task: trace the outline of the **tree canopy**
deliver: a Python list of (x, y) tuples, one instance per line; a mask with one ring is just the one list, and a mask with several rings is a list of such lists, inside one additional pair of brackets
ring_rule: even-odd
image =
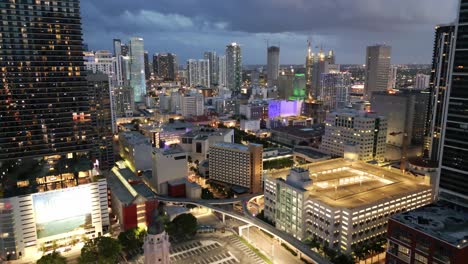
[(128, 252), (133, 251), (139, 249), (143, 246), (144, 241), (144, 237), (145, 237), (147, 233), (146, 230), (136, 227), (120, 233), (118, 237), (118, 240), (122, 246), (124, 250)]
[(39, 264), (66, 264), (67, 262), (65, 257), (63, 256), (58, 252), (55, 251), (50, 254), (42, 256), (36, 263)]
[(122, 249), (120, 244), (118, 240), (108, 237), (100, 236), (100, 237), (87, 241), (81, 250), (81, 255), (78, 260), (78, 263), (83, 264), (88, 263), (111, 264), (117, 263), (121, 253)]
[(175, 217), (173, 221), (166, 225), (166, 231), (168, 232), (169, 236), (180, 237), (192, 237), (196, 234), (197, 228), (198, 222), (197, 224), (197, 219), (191, 214), (182, 214), (176, 217)]

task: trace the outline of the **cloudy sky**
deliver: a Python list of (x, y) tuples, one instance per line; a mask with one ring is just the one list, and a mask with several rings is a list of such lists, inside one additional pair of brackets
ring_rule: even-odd
[(382, 42), (393, 46), (392, 63), (430, 63), (431, 59), (435, 25), (455, 21), (458, 0), (81, 0), (81, 10), (83, 19), (84, 39), (91, 49), (112, 49), (112, 38), (120, 38), (125, 41), (132, 36), (144, 37), (145, 48), (151, 54), (158, 52), (172, 52), (178, 54), (180, 63), (190, 58), (201, 58), (205, 50), (213, 50), (223, 54), (226, 43), (237, 42), (242, 44), (243, 64), (266, 64), (266, 43), (279, 44), (281, 48), (280, 60), (282, 64), (303, 64), (307, 39), (311, 39), (314, 45), (335, 50), (338, 63), (364, 63), (365, 46)]

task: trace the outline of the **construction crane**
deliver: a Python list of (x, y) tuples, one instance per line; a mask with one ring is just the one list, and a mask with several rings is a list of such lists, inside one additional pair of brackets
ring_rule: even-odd
[(405, 172), (406, 170), (407, 155), (408, 149), (408, 133), (404, 132), (392, 132), (388, 134), (392, 136), (397, 136), (403, 134), (403, 140), (402, 144), (401, 157), (400, 168), (402, 172)]

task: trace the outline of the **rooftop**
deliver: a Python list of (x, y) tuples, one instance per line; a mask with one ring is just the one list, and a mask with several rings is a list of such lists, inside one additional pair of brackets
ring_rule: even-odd
[(126, 141), (133, 145), (140, 144), (150, 144), (149, 139), (149, 138), (136, 131), (125, 131), (127, 132), (123, 132), (119, 133), (119, 138), (125, 138)]
[(175, 144), (171, 145), (167, 148), (162, 149), (160, 148), (155, 148), (153, 149), (153, 153), (157, 153), (156, 152), (160, 153), (164, 155), (169, 155), (180, 154), (185, 153), (184, 149), (179, 145), (178, 144)]
[(314, 159), (319, 159), (323, 158), (330, 157), (330, 155), (323, 153), (310, 147), (295, 147), (293, 151), (297, 153), (302, 154)]
[[(398, 170), (388, 168), (384, 168), (358, 161), (352, 162), (341, 158), (337, 159), (329, 160), (298, 166), (309, 170), (309, 176), (313, 181), (313, 187), (307, 190), (309, 199), (318, 200), (333, 207), (338, 207), (352, 209), (370, 205), (386, 199), (397, 197), (407, 194), (430, 189), (430, 186), (425, 183), (424, 177), (418, 177), (401, 174)], [(268, 173), (270, 178), (280, 178), (285, 179), (290, 172), (289, 168)]]
[(248, 146), (240, 144), (233, 143), (219, 142), (214, 144), (214, 147), (220, 147), (224, 148), (235, 149), (241, 151), (247, 151), (249, 150)]
[(154, 198), (155, 196), (151, 189), (147, 185), (142, 182), (141, 178), (137, 176), (128, 168), (120, 169), (118, 167), (114, 167), (111, 171), (108, 180), (108, 184), (111, 190), (112, 194), (116, 195), (119, 200), (125, 204), (130, 204), (134, 201), (137, 196), (140, 196), (147, 199)]
[(320, 136), (324, 134), (324, 125), (320, 124), (321, 125), (314, 125), (310, 127), (298, 126), (293, 126), (281, 127), (273, 128), (271, 129), (273, 133), (276, 132), (288, 133), (289, 134), (300, 137), (311, 137)]
[(201, 128), (192, 130), (183, 135), (185, 137), (191, 137), (196, 138), (194, 137), (200, 138), (210, 136), (223, 136), (233, 131), (233, 129), (221, 128), (213, 128), (209, 127), (211, 128)]
[(418, 208), (414, 210), (395, 215), (390, 218), (392, 219), (422, 232), (459, 248), (468, 246), (468, 211), (459, 209), (459, 210), (454, 209), (450, 204), (441, 201), (437, 203)]

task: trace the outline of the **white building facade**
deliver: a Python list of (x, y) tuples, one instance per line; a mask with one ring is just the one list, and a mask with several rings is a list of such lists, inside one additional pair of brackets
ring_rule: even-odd
[(349, 151), (353, 159), (368, 161), (374, 160), (383, 162), (386, 148), (387, 122), (385, 117), (372, 113), (350, 109), (344, 109), (333, 112), (327, 113), (325, 124), (325, 133), (322, 139), (321, 150), (329, 154), (342, 157), (345, 156), (345, 152)]

